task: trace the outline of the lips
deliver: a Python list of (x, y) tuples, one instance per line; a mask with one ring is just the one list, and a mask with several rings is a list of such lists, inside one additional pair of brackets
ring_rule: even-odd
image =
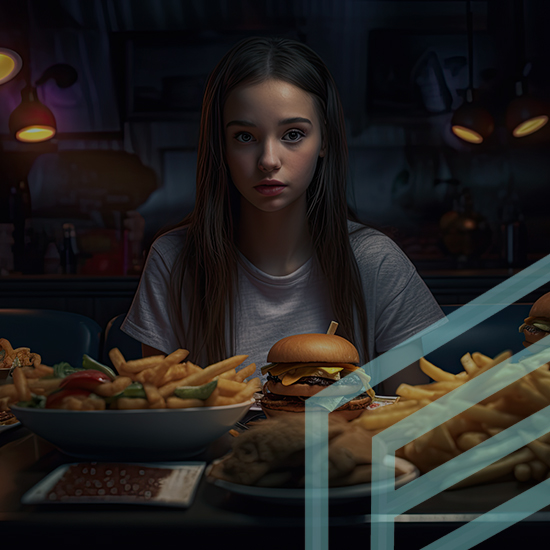
[(272, 196), (280, 194), (284, 190), (286, 186), (281, 182), (277, 180), (265, 180), (255, 187), (256, 190), (263, 195), (268, 196)]

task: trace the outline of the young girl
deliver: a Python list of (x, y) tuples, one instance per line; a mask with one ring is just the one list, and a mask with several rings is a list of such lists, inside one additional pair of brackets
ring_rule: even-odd
[[(222, 59), (209, 77), (204, 97), (198, 151), (195, 209), (175, 228), (158, 237), (152, 244), (134, 301), (122, 327), (125, 332), (141, 342), (144, 355), (167, 353), (181, 347), (190, 350), (190, 360), (203, 366), (237, 353), (249, 355), (246, 365), (255, 361), (258, 374), (273, 343), (288, 335), (326, 331), (333, 319), (339, 323), (337, 333), (353, 342), (359, 350), (362, 364), (419, 332), (444, 315), (409, 260), (388, 237), (357, 222), (346, 202), (347, 148), (343, 113), (335, 82), (321, 59), (306, 45), (286, 38), (249, 38), (235, 45)], [(385, 385), (385, 391), (394, 391), (396, 383)], [(417, 369), (409, 374), (419, 381)]]

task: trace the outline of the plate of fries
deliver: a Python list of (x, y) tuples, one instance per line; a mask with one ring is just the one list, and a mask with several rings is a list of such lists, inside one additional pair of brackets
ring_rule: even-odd
[[(485, 442), (489, 445), (491, 438), (495, 437), (495, 449), (500, 443), (499, 433), (550, 405), (550, 366), (547, 362), (535, 370), (527, 369), (522, 363), (510, 363), (511, 351), (505, 351), (492, 358), (478, 352), (464, 354), (459, 360), (464, 372), (452, 374), (421, 358), (420, 369), (434, 381), (430, 384), (414, 386), (402, 383), (395, 392), (401, 397), (395, 404), (366, 412), (351, 422), (357, 424), (375, 434), (386, 429), (433, 402), (460, 388), (466, 383), (483, 375), (485, 380), (478, 379), (480, 384), (488, 384), (490, 388), (502, 384), (523, 372), (524, 376), (496, 391), (478, 403), (474, 403), (461, 413), (420, 436), (397, 451), (395, 455), (413, 463), (422, 474), (426, 473)], [(505, 480), (516, 480), (520, 482), (539, 482), (550, 477), (550, 428), (548, 433), (532, 441), (527, 440), (526, 445), (492, 463), (449, 488), (454, 489)], [(491, 447), (485, 447), (488, 453)]]
[[(185, 360), (189, 351), (180, 349), (170, 354), (127, 361), (115, 347), (109, 354), (118, 373), (89, 391), (63, 392), (65, 383), (74, 373), (62, 378), (55, 378), (52, 367), (40, 365), (34, 369), (16, 368), (13, 373), (13, 383), (0, 387), (0, 400), (11, 409), (23, 425), (67, 454), (81, 458), (101, 460), (176, 460), (197, 455), (210, 443), (228, 432), (248, 411), (260, 386), (259, 378), (253, 377), (255, 365), (248, 365), (237, 372), (236, 368), (246, 359), (247, 355), (237, 355), (203, 368)], [(47, 406), (55, 396), (56, 401), (53, 409)], [(87, 373), (84, 368), (76, 374)]]

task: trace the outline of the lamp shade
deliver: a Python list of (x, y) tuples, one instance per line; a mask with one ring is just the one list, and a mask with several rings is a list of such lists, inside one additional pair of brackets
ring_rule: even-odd
[(517, 138), (529, 135), (539, 130), (547, 124), (550, 111), (550, 106), (544, 102), (529, 96), (522, 96), (514, 99), (508, 106), (506, 114), (506, 125), (513, 134)]
[(10, 132), (18, 141), (27, 142), (38, 142), (45, 141), (52, 138), (56, 133), (56, 123), (55, 118), (52, 112), (49, 108), (39, 101), (35, 87), (27, 86), (21, 91), (22, 99), (20, 104), (11, 114), (9, 120), (9, 128)]
[(23, 64), (20, 55), (16, 52), (7, 48), (0, 48), (0, 85), (5, 83), (14, 78), (18, 74), (21, 69)]
[(456, 110), (451, 120), (451, 128), (453, 133), (461, 139), (468, 142), (476, 144), (481, 143), (491, 135), (494, 129), (494, 122), (493, 118), (489, 112), (480, 106), (473, 103), (466, 102)]

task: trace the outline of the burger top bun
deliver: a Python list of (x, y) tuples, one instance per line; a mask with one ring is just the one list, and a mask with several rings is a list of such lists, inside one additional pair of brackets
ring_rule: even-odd
[(550, 292), (545, 294), (536, 301), (533, 305), (529, 313), (529, 317), (546, 317), (550, 318)]
[(347, 340), (339, 336), (319, 333), (309, 333), (289, 336), (282, 339), (275, 343), (270, 350), (267, 357), (267, 361), (271, 363), (280, 363), (307, 362), (348, 363), (359, 364), (359, 355), (357, 350), (353, 344)]

